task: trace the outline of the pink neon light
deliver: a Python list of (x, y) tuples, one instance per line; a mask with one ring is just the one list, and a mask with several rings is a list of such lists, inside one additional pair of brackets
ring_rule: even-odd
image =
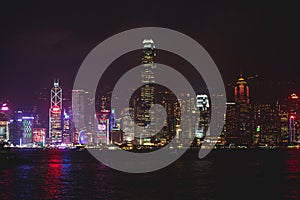
[(0, 108), (2, 109), (0, 110), (4, 111), (8, 111), (10, 109), (6, 106), (4, 106)]
[(60, 111), (60, 108), (58, 107), (54, 107), (53, 106), (52, 111)]

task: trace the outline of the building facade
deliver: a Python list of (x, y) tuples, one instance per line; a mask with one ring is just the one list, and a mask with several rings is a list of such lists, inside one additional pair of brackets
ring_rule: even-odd
[(241, 74), (234, 88), (234, 95), (236, 106), (236, 121), (237, 119), (236, 127), (237, 131), (238, 139), (237, 143), (243, 145), (252, 145), (252, 138), (251, 113), (250, 94), (249, 87), (245, 79)]
[(50, 97), (51, 97), (50, 100), (49, 119), (49, 138), (51, 138), (51, 142), (54, 143), (62, 143), (62, 105), (63, 101), (62, 96), (62, 89), (59, 84), (58, 80), (56, 80), (51, 90)]

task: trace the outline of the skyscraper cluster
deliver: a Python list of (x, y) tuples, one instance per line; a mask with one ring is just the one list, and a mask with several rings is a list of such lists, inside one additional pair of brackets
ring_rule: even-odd
[[(145, 39), (142, 44), (141, 65), (142, 63), (141, 80), (143, 85), (133, 97), (132, 101), (128, 108), (122, 108), (120, 116), (116, 116), (116, 110), (110, 107), (108, 102), (113, 98), (110, 90), (101, 97), (100, 108), (95, 109), (95, 95), (96, 91), (72, 90), (72, 107), (66, 107), (63, 103), (63, 90), (58, 79), (54, 80), (50, 93), (50, 97), (48, 117), (48, 127), (40, 123), (39, 116), (36, 112), (26, 113), (21, 110), (11, 111), (7, 102), (2, 103), (0, 109), (0, 141), (10, 141), (14, 144), (32, 146), (84, 144), (85, 145), (97, 146), (113, 144), (124, 144), (162, 146), (168, 143), (173, 139), (179, 142), (190, 142), (190, 138), (195, 138), (193, 145), (200, 146), (205, 141), (217, 141), (219, 145), (257, 146), (266, 145), (292, 145), (300, 142), (300, 98), (294, 93), (284, 100), (275, 104), (255, 104), (250, 101), (251, 88), (248, 84), (246, 79), (241, 73), (233, 87), (234, 101), (227, 103), (227, 111), (224, 117), (225, 123), (220, 137), (216, 138), (211, 137), (209, 127), (211, 106), (208, 94), (200, 94), (196, 96), (186, 93), (174, 94), (166, 88), (155, 84), (155, 58), (156, 54), (154, 41), (150, 39)], [(166, 120), (157, 115), (153, 114), (157, 110), (149, 109), (155, 104), (161, 104), (167, 112)], [(165, 120), (162, 130), (156, 129), (155, 120)], [(142, 128), (149, 126), (158, 133), (154, 135)], [(184, 114), (188, 117), (182, 121), (181, 117)], [(156, 116), (156, 119), (151, 118)]]
[(267, 103), (264, 104), (250, 103), (250, 88), (246, 80), (241, 74), (234, 87), (234, 102), (227, 102), (227, 110), (225, 119), (225, 123), (222, 134), (224, 138), (223, 144), (234, 145), (256, 146), (281, 145), (285, 146), (299, 143), (300, 139), (299, 115), (300, 111), (300, 106), (299, 97), (294, 93), (284, 99), (280, 103), (278, 100), (275, 104)]

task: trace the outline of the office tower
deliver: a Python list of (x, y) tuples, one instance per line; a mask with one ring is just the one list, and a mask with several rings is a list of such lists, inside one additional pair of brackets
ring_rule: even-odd
[[(141, 105), (138, 116), (140, 119), (139, 125), (148, 127), (152, 130), (156, 130), (154, 120), (151, 123), (151, 120), (150, 115), (154, 116), (154, 112), (152, 113), (151, 114), (149, 110), (151, 106), (155, 101), (154, 96), (155, 98), (155, 81), (154, 70), (156, 66), (154, 62), (155, 56), (156, 56), (155, 51), (155, 47), (154, 43), (152, 39), (145, 39), (143, 42), (143, 49), (142, 54), (141, 63), (143, 67), (142, 75), (142, 83), (144, 84), (141, 88)], [(143, 131), (142, 133), (143, 137), (151, 136), (152, 135), (148, 132)], [(150, 122), (151, 126), (149, 127)]]
[(135, 134), (135, 126), (134, 122), (129, 114), (133, 112), (133, 109), (131, 108), (124, 108), (121, 112), (121, 120), (120, 122), (121, 130), (124, 132), (123, 139), (125, 142), (132, 142), (134, 140)]
[(79, 132), (86, 129), (84, 114), (85, 112), (85, 106), (86, 102), (85, 91), (83, 90), (72, 90), (72, 111), (73, 119), (75, 126), (75, 127)]
[(201, 94), (196, 96), (196, 107), (199, 111), (200, 116), (197, 125), (196, 134), (196, 138), (203, 138), (206, 136), (208, 129), (210, 117), (210, 110), (209, 112), (210, 106), (208, 96), (205, 94)]
[(10, 122), (9, 117), (9, 110), (10, 110), (7, 103), (3, 103), (0, 108), (0, 142), (3, 141), (9, 141), (10, 139), (10, 133), (9, 126)]
[(93, 107), (94, 98), (94, 92), (82, 90), (72, 90), (72, 116), (75, 127), (76, 128), (78, 132), (83, 131), (83, 130), (92, 133), (94, 133), (96, 128), (95, 127), (95, 107)]
[(237, 128), (236, 107), (236, 103), (234, 102), (227, 102), (226, 105), (227, 110), (226, 110), (224, 127), (223, 130), (225, 137), (226, 143), (229, 144), (236, 144), (238, 139), (237, 131), (236, 126)]
[(110, 124), (110, 118), (111, 118), (110, 114), (110, 110), (102, 109), (97, 113), (98, 125), (98, 127), (96, 135), (96, 139), (95, 143), (98, 144), (110, 144)]
[[(176, 125), (180, 124), (181, 123), (177, 121), (180, 119), (178, 119), (180, 111), (180, 106), (176, 96), (173, 93), (173, 92), (165, 88), (157, 87), (159, 91), (158, 90), (156, 100), (157, 104), (158, 102), (163, 106), (167, 116), (166, 117), (165, 125), (161, 131), (157, 130), (160, 132), (155, 136), (160, 137), (156, 139), (162, 140), (162, 139), (168, 142), (172, 140), (175, 136), (176, 138)], [(159, 112), (156, 116), (156, 120), (159, 121), (163, 121), (165, 120), (163, 115), (160, 115)]]
[(59, 85), (59, 81), (55, 79), (54, 83), (53, 88), (52, 86), (51, 93), (49, 115), (49, 138), (51, 138), (51, 142), (54, 143), (61, 143), (62, 141), (62, 99), (62, 89)]
[(11, 117), (10, 122), (9, 128), (10, 130), (10, 139), (12, 144), (16, 145), (20, 143), (20, 139), (22, 139), (23, 135), (23, 125), (22, 121), (23, 111), (21, 110), (17, 110), (15, 111), (14, 111)]
[(72, 130), (73, 130), (72, 127), (72, 122), (70, 114), (66, 113), (65, 109), (64, 111), (63, 118), (63, 126), (62, 139), (63, 143), (67, 144), (71, 144)]
[(298, 96), (294, 93), (293, 93), (288, 97), (287, 106), (288, 111), (289, 115), (289, 120), (288, 124), (289, 130), (289, 142), (290, 144), (294, 143), (298, 143), (299, 140), (300, 142), (300, 100)]
[(192, 145), (200, 146), (205, 138), (208, 139), (206, 136), (208, 132), (207, 133), (208, 130), (210, 118), (210, 110), (209, 112), (210, 106), (208, 96), (205, 94), (201, 94), (196, 96), (196, 104), (194, 113), (199, 117), (197, 121), (196, 119), (195, 137), (194, 144)]
[(116, 113), (114, 108), (111, 109), (110, 122), (110, 128), (111, 130), (116, 129), (117, 129), (117, 124)]
[(279, 108), (279, 120), (280, 126), (279, 124), (280, 134), (280, 141), (281, 145), (287, 145), (289, 142), (289, 122), (288, 124), (289, 118), (289, 112), (285, 108), (286, 106), (281, 104)]
[(234, 96), (236, 105), (237, 123), (237, 132), (239, 139), (238, 138), (238, 143), (244, 145), (251, 145), (252, 143), (251, 128), (251, 108), (249, 91), (249, 87), (245, 79), (241, 74), (236, 83), (236, 85), (234, 88)]
[[(180, 105), (180, 109), (178, 117), (176, 113), (175, 118), (178, 122), (176, 126), (176, 136), (175, 138), (183, 144), (189, 146), (191, 141), (195, 136), (195, 134), (199, 124), (195, 124), (197, 118), (198, 120), (200, 115), (196, 115), (196, 98), (192, 95), (188, 93), (183, 92), (179, 94), (177, 94), (179, 105), (175, 104), (176, 106)], [(186, 117), (181, 117), (184, 116)]]
[(22, 129), (23, 135), (22, 140), (22, 144), (26, 144), (27, 145), (32, 144), (33, 139), (32, 138), (33, 129), (34, 117), (30, 116), (24, 116), (20, 119), (22, 119), (22, 123), (23, 127)]
[(275, 145), (279, 142), (280, 134), (280, 125), (279, 110), (277, 105), (267, 104), (258, 104), (253, 106), (254, 114), (254, 126), (255, 124), (254, 144), (269, 145)]

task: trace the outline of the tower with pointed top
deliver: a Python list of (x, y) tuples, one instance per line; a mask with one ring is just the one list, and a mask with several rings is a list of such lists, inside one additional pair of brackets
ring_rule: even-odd
[[(152, 39), (145, 39), (143, 42), (143, 52), (142, 56), (141, 63), (143, 67), (142, 76), (142, 82), (145, 86), (140, 89), (142, 89), (141, 94), (141, 98), (144, 104), (143, 106), (147, 109), (149, 109), (152, 103), (154, 103), (154, 86), (153, 84), (155, 83), (154, 68), (156, 67), (154, 62), (155, 54), (155, 50), (154, 52), (155, 47), (154, 43)], [(149, 116), (146, 114), (142, 117), (142, 121), (146, 124), (150, 122)]]
[[(142, 83), (144, 84), (141, 89), (141, 99), (142, 103), (141, 108), (141, 118), (140, 125), (145, 126), (149, 126), (150, 122), (152, 127), (156, 127), (155, 126), (154, 122), (151, 122), (151, 118), (149, 117), (154, 115), (149, 112), (154, 112), (149, 110), (150, 109), (152, 104), (154, 104), (154, 100), (155, 94), (154, 95), (155, 84), (154, 86), (155, 82), (154, 70), (156, 67), (154, 60), (156, 55), (155, 52), (155, 48), (154, 41), (151, 39), (144, 39), (143, 42), (143, 46), (141, 62), (143, 69), (141, 76), (142, 76)], [(148, 133), (142, 133), (144, 137), (147, 137)]]
[(251, 113), (250, 94), (249, 87), (245, 79), (241, 73), (239, 78), (238, 79), (234, 88), (234, 96), (236, 105), (237, 125), (237, 133), (238, 139), (237, 143), (245, 145), (251, 145), (252, 143), (251, 128)]
[(62, 141), (62, 100), (63, 102), (62, 95), (62, 89), (59, 84), (59, 80), (57, 79), (58, 80), (54, 80), (54, 84), (51, 90), (50, 95), (51, 96), (50, 100), (49, 119), (49, 138), (51, 138), (52, 143), (61, 143)]

